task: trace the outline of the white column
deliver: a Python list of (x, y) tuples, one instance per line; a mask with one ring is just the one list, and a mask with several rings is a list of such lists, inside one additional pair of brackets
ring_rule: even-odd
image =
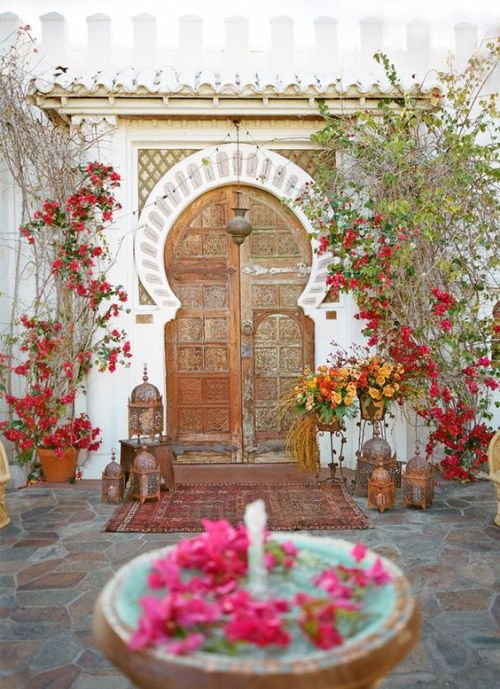
[(271, 66), (273, 70), (278, 71), (281, 67), (285, 70), (292, 69), (294, 64), (294, 23), (293, 19), (287, 16), (278, 16), (270, 19), (271, 33)]
[(143, 13), (132, 17), (133, 29), (133, 44), (134, 66), (138, 68), (152, 67), (156, 66), (158, 59), (158, 47), (157, 26), (156, 17), (147, 13)]
[(50, 12), (40, 17), (41, 25), (41, 56), (47, 64), (52, 67), (60, 65), (67, 67), (68, 52), (67, 26), (65, 17), (61, 14), (56, 12)]
[(98, 13), (87, 17), (87, 64), (92, 67), (101, 69), (109, 67), (112, 52), (111, 47), (111, 18), (103, 13)]
[(0, 53), (4, 53), (8, 51), (10, 47), (14, 44), (17, 36), (16, 32), (20, 25), (20, 20), (18, 16), (11, 12), (5, 12), (0, 14)]
[(407, 23), (407, 68), (413, 73), (419, 73), (421, 77), (427, 70), (429, 66), (430, 50), (430, 27), (428, 23), (422, 20), (415, 19)]
[(477, 26), (465, 22), (455, 24), (455, 66), (460, 71), (464, 69), (469, 59), (475, 51), (477, 46)]
[(331, 17), (323, 16), (315, 19), (314, 24), (316, 48), (318, 68), (319, 71), (330, 70), (337, 65), (338, 59), (338, 53), (337, 20)]
[(232, 70), (238, 70), (245, 66), (248, 61), (249, 45), (249, 41), (248, 18), (240, 16), (233, 16), (225, 19), (225, 53), (226, 67)]
[(368, 63), (372, 62), (374, 53), (384, 48), (383, 47), (383, 23), (381, 19), (374, 17), (367, 17), (360, 20), (361, 47), (363, 60)]
[(186, 15), (178, 18), (178, 34), (179, 38), (178, 45), (178, 57), (179, 63), (183, 66), (200, 70), (203, 68), (202, 62), (203, 48), (203, 21), (201, 17), (194, 15)]

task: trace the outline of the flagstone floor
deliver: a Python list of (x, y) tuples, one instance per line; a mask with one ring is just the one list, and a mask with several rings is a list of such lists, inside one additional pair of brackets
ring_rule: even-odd
[[(125, 534), (101, 532), (115, 507), (101, 504), (99, 482), (83, 481), (74, 486), (30, 488), (6, 495), (12, 523), (0, 532), (0, 686), (4, 689), (130, 689), (129, 683), (102, 656), (92, 642), (92, 609), (101, 587), (121, 565), (139, 553), (179, 540), (183, 534)], [(420, 600), (424, 618), (422, 640), (410, 655), (384, 682), (381, 689), (498, 689), (500, 685), (500, 529), (491, 523), (495, 508), (494, 489), (486, 482), (470, 485), (440, 484), (433, 507), (428, 512), (398, 508), (382, 514), (370, 512), (374, 529), (366, 531), (343, 531), (338, 534), (353, 541), (361, 541), (398, 563), (408, 575)], [(265, 480), (280, 479), (281, 467), (263, 468)], [(209, 474), (195, 469), (191, 477), (201, 481)], [(227, 481), (228, 468), (220, 468)], [(364, 509), (366, 499), (356, 499)]]

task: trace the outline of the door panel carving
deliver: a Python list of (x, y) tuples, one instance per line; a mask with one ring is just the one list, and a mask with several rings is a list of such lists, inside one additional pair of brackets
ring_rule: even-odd
[(233, 461), (259, 461), (283, 453), (285, 427), (278, 427), (276, 408), (281, 395), (295, 384), (305, 364), (313, 364), (313, 327), (296, 303), (308, 279), (307, 267), (311, 261), (310, 244), (303, 229), (293, 215), (269, 194), (251, 188), (243, 196), (242, 203), (250, 208), (249, 216), (254, 230), (239, 251), (224, 231), (234, 205), (234, 188), (226, 187), (207, 193), (191, 206), (177, 221), (168, 238), (165, 251), (165, 262), (169, 280), (182, 304), (177, 319), (166, 326), (167, 404), (168, 432), (180, 446), (199, 447), (199, 457), (219, 461), (222, 453)]

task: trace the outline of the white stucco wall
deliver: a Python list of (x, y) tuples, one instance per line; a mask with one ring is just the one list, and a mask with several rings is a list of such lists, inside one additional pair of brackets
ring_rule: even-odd
[[(189, 164), (205, 156), (213, 156), (214, 146), (228, 154), (231, 172), (222, 178), (203, 179), (197, 188), (191, 182), (179, 196), (177, 205), (170, 200), (170, 214), (164, 217), (161, 231), (156, 227), (158, 237), (157, 266), (161, 279), (167, 283), (163, 265), (163, 245), (175, 218), (195, 199), (210, 189), (233, 182), (236, 178), (231, 163), (235, 149), (234, 144), (219, 145), (228, 132), (228, 122), (189, 122), (176, 127), (158, 122), (149, 128), (145, 122), (111, 120), (103, 125), (106, 134), (95, 152), (102, 161), (112, 163), (124, 179), (118, 196), (123, 208), (108, 233), (111, 249), (117, 260), (109, 275), (113, 282), (122, 284), (129, 294), (131, 313), (121, 315), (118, 325), (128, 331), (134, 355), (129, 369), (121, 368), (113, 374), (101, 374), (93, 370), (88, 378), (87, 410), (92, 421), (102, 429), (103, 443), (99, 451), (91, 454), (85, 462), (84, 471), (87, 478), (99, 477), (103, 467), (109, 460), (111, 448), (118, 446), (118, 439), (127, 437), (127, 402), (131, 389), (141, 380), (143, 363), (147, 361), (150, 380), (160, 389), (166, 402), (164, 336), (164, 324), (176, 315), (177, 306), (162, 295), (156, 297), (158, 303), (152, 307), (139, 304), (137, 285), (138, 274), (145, 278), (148, 269), (139, 264), (146, 257), (151, 262), (151, 256), (141, 250), (152, 209), (158, 214), (159, 208), (151, 205), (180, 170), (185, 170)], [(331, 341), (347, 348), (352, 342), (361, 342), (360, 323), (354, 318), (355, 306), (351, 298), (343, 298), (339, 304), (321, 304), (324, 293), (324, 273), (328, 260), (314, 259), (309, 284), (299, 301), (315, 324), (315, 364), (323, 363), (331, 351)], [(295, 194), (309, 176), (289, 161), (265, 149), (266, 142), (282, 138), (282, 147), (310, 147), (309, 137), (310, 131), (299, 122), (295, 131), (288, 126), (283, 132), (273, 122), (252, 132), (252, 143), (241, 146), (244, 168), (249, 156), (259, 152), (259, 165), (263, 157), (272, 160), (272, 174), (265, 180), (242, 176), (241, 181), (269, 191), (279, 197), (286, 190), (287, 179), (296, 178)], [(153, 191), (139, 219), (137, 213), (137, 151), (142, 148), (193, 148), (193, 157), (184, 160), (168, 172)], [(406, 430), (403, 423), (397, 423), (391, 431), (391, 444), (401, 449), (400, 454), (406, 454)], [(348, 427), (349, 441), (346, 452), (346, 466), (354, 467), (354, 452), (357, 446), (357, 428), (354, 421)], [(273, 185), (274, 173), (283, 161), (286, 165), (286, 177), (278, 187)], [(322, 463), (330, 462), (328, 437), (320, 438)], [(152, 323), (137, 323), (138, 315), (148, 315)], [(336, 320), (326, 320), (327, 310), (336, 310)], [(307, 231), (307, 219), (297, 210), (299, 218)]]

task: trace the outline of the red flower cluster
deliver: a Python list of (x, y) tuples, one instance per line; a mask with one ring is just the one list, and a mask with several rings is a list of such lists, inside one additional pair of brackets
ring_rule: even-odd
[(430, 434), (426, 449), (428, 456), (433, 452), (438, 443), (444, 447), (445, 456), (441, 463), (444, 478), (465, 481), (476, 481), (476, 473), (481, 464), (487, 461), (487, 447), (494, 433), (483, 423), (475, 423), (474, 418), (474, 410), (461, 402), (458, 402), (455, 407), (445, 405), (441, 406), (434, 405), (427, 409), (420, 412), (424, 418), (429, 418), (435, 423), (435, 430)]
[[(17, 340), (22, 361), (10, 362), (4, 359), (0, 363), (0, 388), (10, 409), (10, 420), (3, 423), (0, 429), (17, 447), (19, 461), (29, 461), (37, 446), (55, 447), (58, 454), (70, 446), (93, 451), (99, 447), (99, 429), (93, 429), (85, 415), (74, 418), (73, 406), (77, 391), (83, 388), (85, 377), (94, 362), (101, 371), (114, 371), (119, 363), (125, 363), (132, 356), (125, 331), (110, 327), (110, 321), (120, 315), (128, 298), (122, 287), (111, 285), (107, 279), (100, 262), (110, 256), (104, 234), (105, 224), (112, 220), (114, 211), (120, 207), (112, 192), (119, 183), (120, 177), (111, 166), (91, 162), (83, 171), (82, 185), (62, 204), (48, 199), (34, 214), (32, 221), (19, 230), (31, 245), (48, 234), (57, 254), (50, 268), (56, 288), (67, 296), (65, 307), (53, 320), (31, 318), (25, 315), (20, 318), (20, 333)], [(6, 382), (10, 372), (25, 379), (25, 394), (18, 396), (7, 394)]]
[[(360, 218), (347, 200), (314, 199), (314, 189), (308, 188), (301, 202), (311, 203), (318, 232), (318, 255), (330, 252), (333, 257), (327, 278), (332, 294), (353, 292), (361, 309), (357, 317), (365, 321), (364, 333), (370, 346), (376, 346), (391, 359), (405, 368), (405, 379), (399, 392), (401, 399), (412, 395), (425, 400), (425, 419), (434, 430), (430, 437), (436, 440), (432, 445), (433, 449), (448, 437), (446, 425), (450, 419), (449, 415), (457, 414), (462, 421), (456, 426), (458, 435), (453, 449), (443, 442), (445, 457), (442, 464), (445, 478), (471, 478), (480, 462), (485, 460), (486, 445), (477, 451), (478, 436), (485, 442), (488, 434), (486, 425), (475, 420), (477, 414), (471, 410), (483, 411), (488, 419), (487, 392), (498, 388), (494, 370), (490, 376), (485, 369), (491, 364), (482, 354), (485, 344), (479, 342), (476, 349), (478, 364), (473, 363), (463, 368), (463, 378), (454, 384), (446, 370), (457, 360), (459, 372), (465, 362), (474, 358), (474, 352), (464, 352), (462, 333), (469, 326), (460, 321), (464, 303), (448, 291), (437, 286), (430, 289), (428, 305), (428, 327), (425, 333), (417, 332), (410, 324), (397, 321), (390, 314), (392, 281), (405, 278), (401, 271), (415, 270), (404, 261), (399, 262), (402, 249), (410, 251), (418, 230), (413, 227), (409, 229), (392, 225), (375, 212)], [(474, 419), (463, 419), (464, 409), (473, 414)]]

